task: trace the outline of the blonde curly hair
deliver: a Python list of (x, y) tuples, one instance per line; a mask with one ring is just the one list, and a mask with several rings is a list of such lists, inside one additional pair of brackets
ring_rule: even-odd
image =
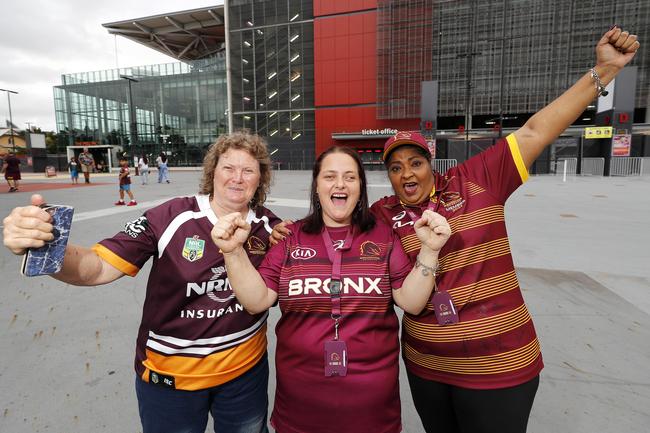
[(250, 203), (250, 207), (254, 208), (263, 204), (270, 189), (271, 177), (271, 162), (266, 141), (256, 134), (252, 134), (246, 131), (239, 131), (229, 134), (224, 134), (218, 137), (216, 141), (210, 147), (203, 161), (203, 174), (198, 193), (208, 195), (212, 198), (214, 191), (214, 173), (220, 157), (230, 149), (244, 150), (259, 162), (260, 178), (259, 184)]

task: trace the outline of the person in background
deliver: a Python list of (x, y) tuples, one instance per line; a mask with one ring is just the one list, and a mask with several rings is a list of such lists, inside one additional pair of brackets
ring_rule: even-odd
[(8, 192), (17, 192), (19, 188), (19, 181), (21, 180), (20, 163), (20, 159), (16, 157), (15, 153), (13, 151), (9, 151), (2, 165), (2, 171), (9, 187)]
[(87, 147), (84, 147), (82, 152), (78, 155), (78, 160), (81, 166), (81, 170), (84, 176), (85, 183), (90, 183), (90, 174), (95, 167), (95, 161), (93, 155), (89, 151)]
[(139, 176), (140, 175), (139, 166), (139, 159), (137, 155), (134, 155), (133, 158), (133, 164), (135, 171), (135, 176)]
[(73, 184), (78, 184), (79, 170), (79, 164), (77, 160), (74, 156), (72, 156), (68, 164), (68, 168), (71, 178), (72, 185)]
[(130, 200), (127, 206), (133, 206), (138, 205), (131, 190), (131, 183), (129, 167), (127, 158), (124, 156), (119, 159), (120, 168), (118, 176), (119, 182), (119, 200), (114, 204), (118, 206), (125, 205), (124, 198), (125, 192), (129, 195)]
[(148, 184), (149, 169), (148, 160), (147, 156), (144, 154), (142, 154), (138, 161), (139, 173), (140, 173), (142, 185), (144, 185)]
[(167, 155), (162, 151), (157, 158), (156, 161), (158, 169), (158, 183), (167, 182), (165, 183), (170, 183), (168, 174)]
[[(248, 314), (232, 293), (222, 254), (209, 239), (215, 222), (236, 211), (252, 226), (245, 249), (256, 267), (266, 254), (271, 227), (280, 220), (263, 205), (269, 190), (271, 175), (270, 159), (266, 143), (259, 136), (242, 133), (235, 133), (219, 137), (206, 153), (199, 193), (195, 196), (175, 198), (148, 210), (142, 215), (127, 223), (119, 233), (88, 248), (68, 243), (62, 270), (52, 277), (69, 284), (80, 286), (95, 286), (110, 283), (125, 275), (134, 276), (152, 259), (135, 353), (135, 387), (143, 433), (201, 433), (206, 430), (209, 414), (214, 422), (214, 431), (221, 433), (267, 433), (268, 375), (266, 324), (268, 313)], [(39, 206), (45, 199), (39, 195), (33, 195), (29, 206), (15, 208), (4, 220), (4, 245), (15, 254), (23, 254), (27, 248), (39, 248), (52, 238), (51, 216)], [(140, 430), (133, 425), (128, 431)]]
[(401, 412), (398, 377), (399, 363), (398, 319), (394, 309), (395, 304), (413, 314), (420, 313), (433, 289), (438, 253), (450, 234), (450, 228), (445, 219), (432, 211), (426, 211), (414, 226), (422, 246), (416, 268), (411, 266), (398, 239), (387, 224), (377, 222), (369, 212), (365, 174), (358, 153), (349, 147), (332, 147), (320, 155), (313, 167), (310, 214), (291, 228), (294, 234), (273, 247), (257, 269), (247, 256), (245, 243), (249, 235), (250, 226), (238, 212), (219, 218), (212, 232), (212, 239), (223, 253), (231, 287), (243, 306), (252, 314), (260, 314), (278, 302), (282, 315), (276, 327), (277, 340), (276, 357), (277, 388), (271, 423), (278, 433), (374, 432), (397, 433), (401, 431)]

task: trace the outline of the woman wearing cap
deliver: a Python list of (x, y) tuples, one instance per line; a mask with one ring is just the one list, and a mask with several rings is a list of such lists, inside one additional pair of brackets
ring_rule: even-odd
[[(381, 199), (372, 206), (373, 213), (393, 227), (412, 263), (416, 264), (420, 245), (413, 229), (414, 222), (424, 210), (431, 209), (447, 218), (453, 234), (440, 252), (436, 281), (437, 289), (424, 311), (420, 315), (405, 314), (403, 321), (402, 349), (415, 406), (427, 432), (525, 432), (543, 364), (538, 340), (518, 284), (509, 246), (504, 217), (504, 205), (507, 199), (528, 177), (527, 170), (544, 149), (560, 135), (633, 57), (639, 46), (636, 36), (615, 27), (603, 35), (596, 47), (597, 64), (561, 96), (533, 116), (518, 130), (487, 150), (443, 174), (431, 172), (429, 148), (419, 133), (400, 132), (386, 142), (383, 157), (395, 195)], [(277, 225), (271, 239), (280, 239), (287, 232)]]
[[(614, 27), (602, 36), (596, 47), (597, 59), (595, 67), (584, 75), (567, 91), (532, 117), (519, 129), (487, 150), (443, 174), (431, 172), (429, 162), (431, 155), (423, 137), (417, 133), (398, 133), (387, 141), (383, 157), (395, 195), (380, 200), (371, 207), (374, 213), (392, 224), (412, 262), (416, 261), (419, 245), (412, 229), (413, 219), (426, 209), (432, 209), (447, 217), (453, 234), (440, 252), (437, 281), (437, 295), (451, 300), (450, 304), (436, 302), (436, 293), (421, 315), (405, 314), (403, 321), (402, 349), (415, 406), (427, 432), (525, 432), (543, 364), (539, 344), (531, 318), (524, 303), (511, 256), (504, 218), (504, 205), (507, 199), (528, 177), (528, 169), (542, 151), (560, 135), (633, 57), (639, 46), (635, 36)], [(453, 304), (456, 315), (441, 317), (442, 310)]]

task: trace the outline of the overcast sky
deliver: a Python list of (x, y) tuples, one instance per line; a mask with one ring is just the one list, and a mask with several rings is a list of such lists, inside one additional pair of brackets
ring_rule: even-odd
[[(171, 62), (176, 60), (124, 38), (111, 35), (101, 24), (220, 4), (221, 0), (204, 1), (194, 0), (175, 1), (169, 0), (158, 0), (154, 2), (142, 0), (113, 0), (109, 2), (95, 2), (76, 0), (46, 1), (25, 0), (3, 1), (0, 29), (0, 88), (18, 91), (18, 95), (11, 94), (11, 107), (13, 123), (23, 130), (27, 128), (26, 121), (45, 130), (56, 130), (53, 97), (53, 86), (61, 84), (61, 74), (116, 68), (116, 57), (115, 40), (117, 40), (117, 60), (122, 67)], [(5, 119), (9, 119), (7, 92), (0, 92), (0, 127), (4, 127)]]

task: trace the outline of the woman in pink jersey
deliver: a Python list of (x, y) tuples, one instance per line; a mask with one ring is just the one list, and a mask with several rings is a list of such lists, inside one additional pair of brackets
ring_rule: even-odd
[(433, 209), (446, 217), (452, 227), (452, 235), (439, 254), (438, 290), (449, 294), (459, 315), (459, 323), (445, 324), (436, 319), (436, 303), (431, 301), (420, 315), (404, 314), (402, 348), (414, 403), (427, 432), (500, 433), (525, 433), (543, 364), (537, 337), (518, 284), (510, 251), (503, 212), (505, 201), (528, 177), (528, 169), (542, 151), (564, 131), (633, 57), (639, 46), (635, 36), (615, 27), (603, 35), (596, 47), (596, 65), (562, 95), (532, 117), (519, 129), (487, 150), (442, 174), (430, 171), (430, 154), (426, 141), (419, 133), (399, 132), (385, 143), (383, 158), (395, 195), (381, 199), (372, 206), (373, 213), (393, 226), (412, 262), (416, 260), (419, 244), (413, 231), (411, 213), (418, 215), (426, 209)]
[(277, 339), (276, 358), (277, 387), (271, 423), (279, 433), (359, 432), (394, 433), (401, 431), (401, 423), (398, 378), (398, 323), (393, 304), (415, 315), (422, 310), (432, 291), (438, 254), (448, 237), (449, 227), (445, 219), (429, 209), (412, 225), (422, 246), (413, 268), (389, 225), (376, 221), (369, 213), (365, 174), (357, 153), (348, 148), (333, 147), (318, 158), (313, 171), (310, 215), (291, 227), (293, 234), (272, 248), (257, 269), (251, 264), (242, 247), (248, 235), (249, 226), (238, 214), (233, 214), (220, 219), (213, 230), (212, 238), (224, 255), (232, 286), (239, 300), (250, 313), (259, 313), (279, 302), (282, 316), (276, 328)]

